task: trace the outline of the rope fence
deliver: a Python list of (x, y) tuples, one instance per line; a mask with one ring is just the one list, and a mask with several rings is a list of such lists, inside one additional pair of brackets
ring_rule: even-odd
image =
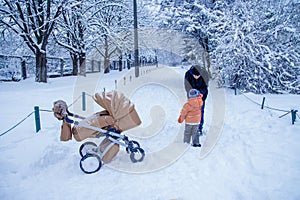
[[(11, 131), (17, 127), (21, 124), (32, 115), (34, 114), (35, 122), (36, 133), (40, 131), (41, 129), (41, 123), (40, 116), (40, 112), (53, 112), (51, 108), (51, 110), (47, 109), (40, 109), (39, 106), (34, 106), (34, 110), (16, 124), (7, 130), (2, 133), (0, 133), (0, 137), (6, 134)], [(82, 92), (82, 94), (75, 99), (68, 107), (70, 107), (72, 106), (81, 99), (82, 105), (82, 111), (86, 111), (86, 96), (93, 98), (94, 96), (86, 92)], [(141, 76), (145, 75), (154, 70), (158, 68), (159, 67), (154, 67), (156, 68), (144, 69), (142, 70), (140, 74)], [(126, 78), (125, 76), (119, 81), (124, 81), (124, 85), (126, 85)], [(129, 81), (131, 82), (133, 78), (131, 74), (129, 77)], [(115, 80), (115, 89), (117, 89), (117, 80)], [(104, 93), (105, 92), (105, 88), (103, 88)]]
[[(140, 77), (143, 76), (144, 76), (150, 73), (155, 70), (159, 69), (161, 67), (154, 65), (156, 66), (144, 68), (140, 68)], [(126, 76), (122, 76), (124, 77), (120, 79), (119, 83), (122, 83), (122, 81), (124, 86), (129, 83), (132, 82), (133, 78), (137, 78), (136, 77), (132, 75), (128, 75), (126, 78)], [(118, 82), (119, 81), (115, 80), (115, 89), (117, 89)]]
[(23, 122), (33, 114), (35, 112), (32, 112), (29, 114), (23, 119), (15, 125), (6, 131), (0, 134), (0, 136), (2, 136), (9, 132), (15, 128)]
[(264, 96), (261, 104), (255, 101), (247, 96), (241, 91), (235, 87), (234, 86), (235, 94), (236, 96), (238, 91), (241, 94), (247, 99), (253, 103), (261, 107), (261, 109), (267, 108), (267, 109), (281, 112), (285, 112), (286, 113), (278, 117), (281, 118), (291, 113), (292, 126), (294, 124), (296, 120), (296, 116), (298, 116), (299, 120), (300, 118), (297, 112), (299, 111), (295, 109), (287, 110), (286, 110), (270, 107), (265, 105), (265, 99), (266, 99)]
[[(278, 117), (281, 118), (291, 113), (292, 124), (294, 124), (297, 116), (300, 120), (300, 117), (297, 112), (299, 111), (295, 109), (287, 110), (279, 109), (271, 107), (265, 105), (265, 97), (263, 97), (263, 100), (261, 104), (255, 101), (249, 97), (247, 96), (241, 91), (234, 87), (235, 93), (235, 95), (237, 95), (237, 91), (241, 94), (247, 99), (253, 103), (261, 107), (261, 109), (267, 108), (268, 109), (281, 112), (284, 112), (284, 114)], [(35, 119), (36, 133), (40, 131), (41, 127), (40, 112), (53, 112), (51, 108), (51, 110), (47, 109), (40, 109), (39, 106), (35, 106), (33, 111), (13, 126), (7, 130), (2, 133), (0, 133), (0, 137), (6, 134), (16, 128), (32, 115), (34, 114)], [(81, 92), (83, 93), (75, 99), (68, 107), (72, 106), (81, 99), (82, 107), (82, 111), (86, 111), (86, 96), (93, 98), (93, 95), (90, 94), (85, 92)], [(145, 75), (154, 70), (158, 68), (156, 67), (157, 68), (148, 69), (143, 71), (142, 75)], [(125, 76), (123, 77), (124, 85), (126, 85), (126, 78)], [(115, 80), (115, 89), (117, 89), (117, 80)], [(129, 80), (131, 83), (132, 79), (132, 75), (129, 76)], [(103, 88), (104, 93), (105, 92), (105, 88)], [(122, 80), (123, 79), (119, 80), (122, 81)]]
[[(35, 120), (35, 124), (36, 132), (37, 132), (42, 129), (41, 128), (40, 112), (50, 112), (52, 113), (54, 111), (47, 109), (40, 109), (39, 106), (35, 106), (33, 111), (26, 116), (26, 117), (21, 120), (16, 124), (7, 130), (0, 134), (0, 137), (6, 134), (11, 131), (17, 127), (21, 124), (33, 114), (34, 114)], [(78, 97), (77, 98), (74, 102), (67, 106), (69, 107), (73, 106), (78, 100), (83, 99), (81, 98), (85, 95), (82, 95), (86, 92), (82, 92), (84, 93)], [(91, 95), (87, 94), (90, 96), (93, 96)]]

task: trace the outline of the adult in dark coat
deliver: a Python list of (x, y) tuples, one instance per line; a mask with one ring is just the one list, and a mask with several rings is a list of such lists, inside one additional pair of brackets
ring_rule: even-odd
[(202, 135), (202, 131), (204, 122), (204, 117), (205, 101), (207, 97), (208, 93), (208, 88), (209, 76), (207, 71), (203, 68), (202, 68), (198, 65), (193, 65), (185, 74), (184, 84), (187, 94), (187, 96), (190, 89), (196, 89), (201, 92), (202, 96), (203, 94), (202, 101), (203, 99), (203, 104), (201, 110), (201, 115), (202, 113), (201, 120), (199, 126), (198, 132)]

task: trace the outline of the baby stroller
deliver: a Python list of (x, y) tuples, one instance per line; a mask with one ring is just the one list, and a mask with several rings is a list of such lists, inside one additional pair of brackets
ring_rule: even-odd
[[(131, 140), (126, 136), (121, 133), (135, 127), (141, 124), (141, 121), (131, 101), (122, 94), (115, 91), (111, 92), (102, 92), (102, 94), (96, 93), (93, 98), (95, 102), (105, 109), (105, 110), (93, 114), (92, 116), (85, 118), (75, 114), (71, 113), (68, 109), (66, 102), (59, 100), (54, 102), (53, 112), (55, 117), (60, 120), (63, 120), (60, 139), (63, 141), (68, 141), (74, 137), (76, 141), (81, 141), (87, 138), (96, 138), (105, 137), (99, 145), (93, 142), (89, 141), (82, 144), (79, 149), (79, 154), (81, 155), (80, 166), (82, 171), (88, 174), (94, 173), (100, 170), (102, 162), (107, 163), (111, 161), (118, 153), (120, 145), (125, 147), (127, 152), (130, 156), (131, 161), (134, 163), (143, 161), (145, 154), (144, 150), (142, 149), (137, 141)], [(79, 121), (75, 121), (74, 118), (82, 119)]]

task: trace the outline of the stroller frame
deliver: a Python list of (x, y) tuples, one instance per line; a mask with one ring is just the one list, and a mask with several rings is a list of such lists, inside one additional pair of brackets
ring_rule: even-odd
[[(64, 118), (69, 124), (73, 124), (78, 126), (97, 131), (96, 138), (100, 138), (100, 137), (104, 136), (112, 142), (107, 146), (102, 153), (100, 149), (101, 142), (98, 146), (93, 142), (88, 141), (82, 144), (79, 149), (79, 154), (81, 155), (80, 166), (81, 170), (86, 173), (89, 174), (99, 171), (102, 165), (102, 159), (116, 143), (126, 148), (126, 152), (131, 155), (130, 156), (131, 161), (134, 163), (143, 161), (145, 154), (144, 150), (140, 146), (138, 142), (133, 140), (129, 140), (126, 135), (122, 135), (120, 131), (112, 127), (107, 127), (107, 130), (102, 128), (97, 127), (84, 123), (70, 119), (68, 115), (75, 118), (86, 119), (78, 115), (72, 113), (67, 110), (67, 114)], [(83, 163), (88, 160), (95, 159), (98, 161), (97, 166), (91, 170), (86, 168)]]

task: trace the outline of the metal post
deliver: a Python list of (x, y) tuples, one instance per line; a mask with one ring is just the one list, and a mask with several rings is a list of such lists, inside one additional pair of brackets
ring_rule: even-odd
[(36, 132), (36, 133), (40, 130), (41, 130), (40, 116), (39, 111), (39, 107), (37, 106), (34, 107), (35, 118)]
[(137, 27), (138, 29), (137, 18), (137, 4), (136, 0), (133, 0), (133, 4), (134, 20), (134, 53), (135, 75), (137, 78), (139, 75), (139, 59), (138, 42), (138, 31)]
[(235, 83), (234, 86), (235, 95), (237, 95), (237, 87)]
[(86, 111), (86, 93), (84, 92), (82, 92), (82, 110), (85, 111)]
[(265, 97), (263, 97), (262, 106), (261, 104), (261, 109), (265, 108), (264, 107), (265, 99)]
[(293, 125), (296, 119), (296, 116), (297, 110), (293, 110), (292, 108), (291, 112), (292, 118), (292, 123)]

